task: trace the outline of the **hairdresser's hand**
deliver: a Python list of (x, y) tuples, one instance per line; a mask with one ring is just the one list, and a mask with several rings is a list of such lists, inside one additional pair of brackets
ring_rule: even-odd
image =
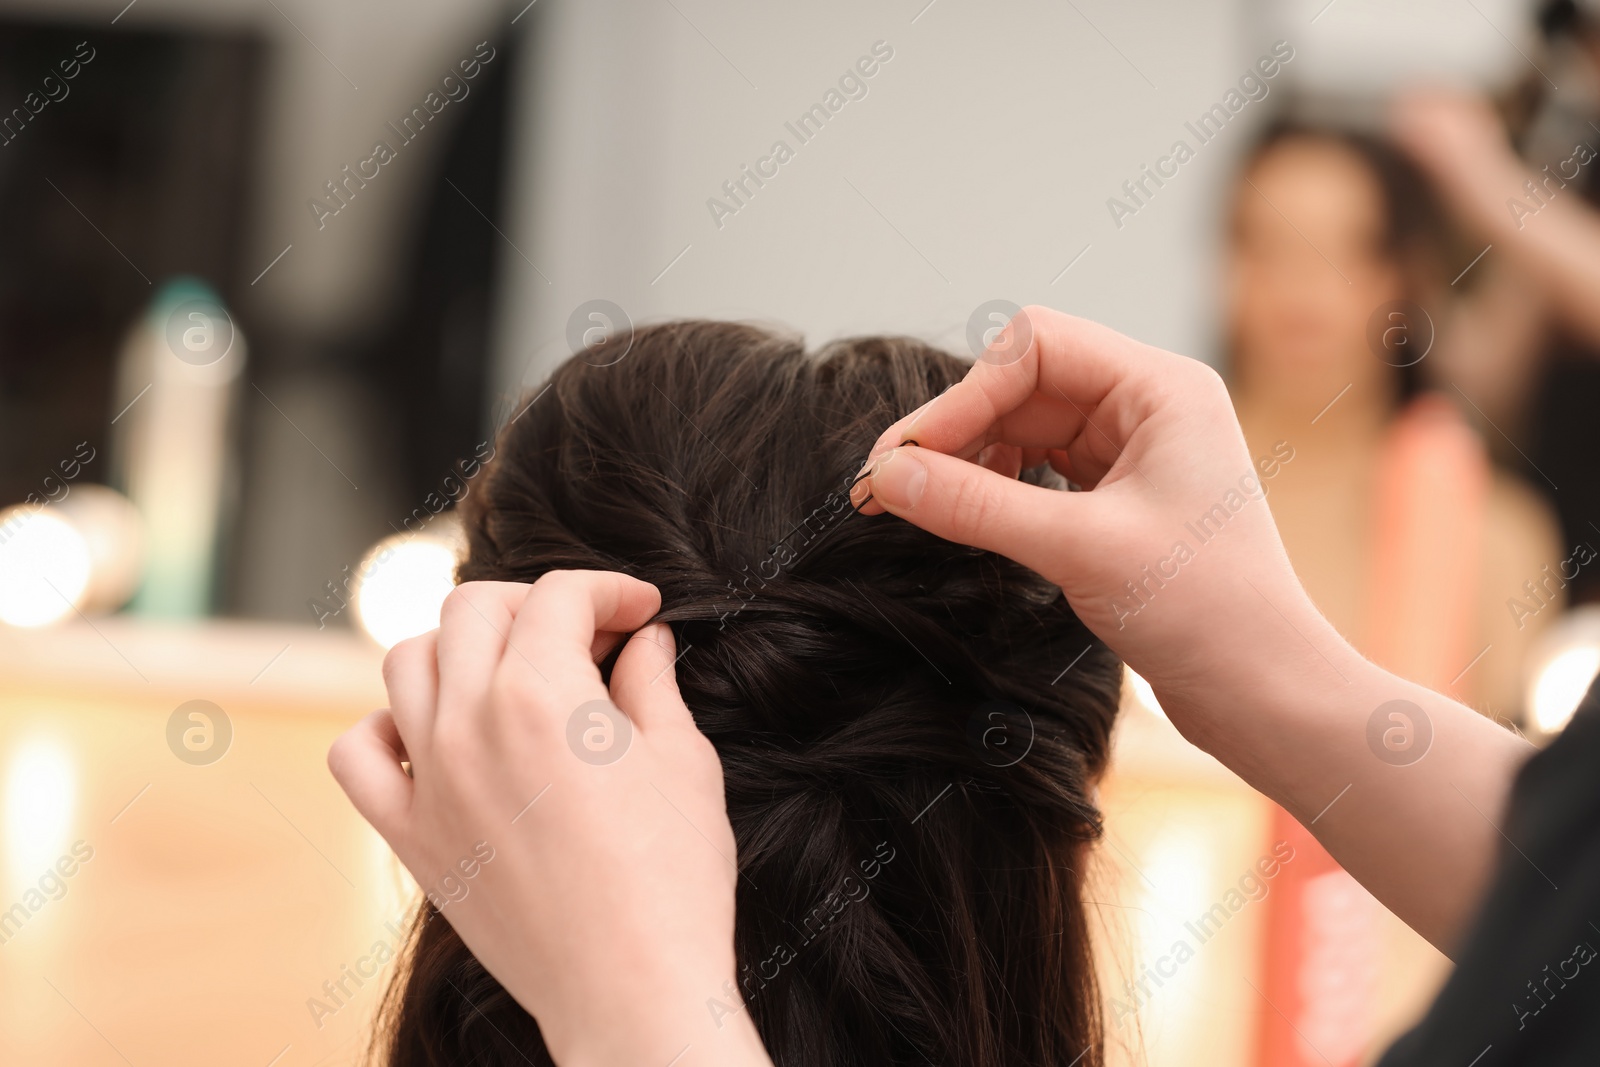
[[(725, 810), (720, 762), (678, 695), (671, 628), (645, 624), (660, 607), (654, 586), (613, 572), (553, 572), (532, 585), (482, 582), (462, 585), (446, 601), (439, 630), (394, 646), (383, 666), (392, 708), (376, 712), (338, 740), (328, 755), (330, 768), (359, 811), (374, 825), (487, 970), (536, 1018), (553, 1057), (563, 1067), (618, 1064), (666, 1064), (689, 1045), (681, 1064), (768, 1063), (746, 1014), (715, 1028), (704, 1003), (734, 977), (735, 842)], [(608, 691), (594, 662), (636, 629), (616, 663)]]
[[(882, 435), (868, 486), (877, 504), (934, 533), (1009, 556), (1056, 582), (1083, 621), (1150, 682), (1170, 719), (1184, 734), (1309, 826), (1339, 862), (1392, 910), (1447, 952), (1471, 914), (1496, 856), (1497, 834), (1483, 813), (1500, 811), (1513, 773), (1530, 751), (1526, 743), (1460, 704), (1389, 674), (1361, 658), (1316, 610), (1290, 567), (1226, 391), (1217, 375), (1202, 364), (1137, 343), (1101, 326), (1034, 306), (1016, 317), (962, 382)], [(1047, 459), (1084, 492), (1059, 492), (1016, 481), (1018, 468)], [(1397, 700), (1415, 737), (1430, 737), (1415, 754), (1385, 751)], [(909, 437), (922, 447), (894, 447)]]
[(1600, 347), (1600, 303), (1593, 298), (1600, 285), (1600, 215), (1565, 184), (1580, 177), (1580, 170), (1596, 168), (1592, 139), (1572, 145), (1567, 155), (1525, 163), (1512, 151), (1503, 126), (1489, 105), (1480, 98), (1440, 90), (1410, 93), (1397, 104), (1391, 125), (1395, 139), (1426, 171), (1460, 219), (1493, 245), (1495, 254), (1528, 276), (1528, 280), (1563, 318), (1567, 325)]
[[(1174, 724), (1204, 747), (1216, 731), (1233, 728), (1239, 687), (1260, 684), (1263, 665), (1276, 662), (1328, 671), (1319, 655), (1354, 656), (1315, 610), (1293, 572), (1265, 501), (1261, 473), (1248, 452), (1225, 386), (1215, 372), (1198, 361), (1151, 348), (1096, 324), (1042, 307), (1029, 307), (1011, 323), (961, 383), (885, 431), (873, 450), (874, 473), (856, 489), (858, 502), (870, 490), (867, 513), (885, 509), (945, 538), (1002, 553), (1059, 584), (1079, 618), (1152, 684)], [(1085, 492), (1060, 492), (1017, 481), (1017, 470), (1046, 460)], [(909, 439), (921, 447), (894, 447)]]

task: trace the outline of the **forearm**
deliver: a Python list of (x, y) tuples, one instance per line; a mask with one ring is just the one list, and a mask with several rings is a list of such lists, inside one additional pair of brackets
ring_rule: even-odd
[(1396, 110), (1395, 132), (1399, 143), (1427, 173), (1459, 222), (1493, 247), (1495, 257), (1505, 257), (1538, 282), (1568, 325), (1600, 345), (1600, 304), (1593, 297), (1600, 289), (1600, 214), (1583, 202), (1577, 189), (1568, 185), (1579, 173), (1568, 165), (1582, 166), (1592, 158), (1553, 161), (1542, 167), (1519, 158), (1507, 143), (1500, 121), (1483, 101), (1448, 93), (1421, 93), (1404, 96)]
[(1575, 201), (1558, 201), (1550, 205), (1551, 218), (1537, 218), (1522, 232), (1528, 239), (1528, 260), (1537, 262), (1538, 277), (1548, 286), (1569, 326), (1584, 335), (1592, 344), (1600, 345), (1600, 302), (1594, 298), (1600, 291), (1600, 215)]
[[(1556, 196), (1536, 213), (1514, 220), (1510, 211), (1503, 209), (1484, 214), (1480, 221), (1493, 245), (1539, 282), (1567, 326), (1600, 346), (1600, 302), (1594, 298), (1600, 291), (1600, 215), (1570, 192)], [(1507, 186), (1515, 185), (1508, 177)]]
[[(1312, 608), (1295, 616), (1292, 632), (1283, 624), (1276, 643), (1240, 642), (1241, 662), (1215, 676), (1246, 678), (1250, 683), (1193, 702), (1186, 734), (1307, 826), (1342, 866), (1397, 915), (1448, 955), (1477, 905), (1503, 844), (1499, 830), (1511, 780), (1533, 750), (1525, 741), (1462, 705), (1380, 669), (1359, 656)], [(1411, 702), (1382, 709), (1389, 701)]]

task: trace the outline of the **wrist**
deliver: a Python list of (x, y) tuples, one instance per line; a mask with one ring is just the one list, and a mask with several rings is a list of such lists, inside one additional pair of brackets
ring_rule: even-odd
[(1278, 771), (1304, 758), (1307, 731), (1315, 724), (1328, 725), (1342, 706), (1357, 707), (1365, 697), (1357, 695), (1381, 688), (1383, 671), (1358, 654), (1297, 587), (1273, 592), (1259, 589), (1261, 604), (1204, 654), (1204, 673), (1171, 695), (1157, 692), (1164, 709), (1186, 739), (1219, 760), (1262, 791), (1278, 799), (1278, 790), (1272, 787)]
[[(729, 1018), (720, 1031), (713, 1028), (708, 1031), (705, 1045), (696, 1045), (689, 1055), (685, 1056), (682, 1067), (771, 1067), (771, 1061), (748, 1010), (739, 1011), (737, 1019)], [(701, 1052), (700, 1059), (693, 1058), (695, 1050)]]
[[(605, 997), (608, 1009), (591, 1013), (576, 1027), (566, 1027), (568, 1041), (559, 1053), (551, 1046), (552, 1057), (560, 1067), (635, 1067), (639, 1064), (679, 1067), (771, 1067), (771, 1063), (748, 1010), (734, 997), (730, 1010), (725, 989), (733, 983), (701, 977), (654, 984), (660, 987), (648, 990), (635, 988)], [(554, 1037), (546, 1030), (547, 1043)]]
[(712, 1025), (688, 1028), (678, 1025), (653, 1023), (635, 1018), (620, 1022), (603, 1035), (587, 1035), (579, 1046), (553, 1058), (560, 1067), (635, 1067), (642, 1063), (676, 1067), (772, 1067), (772, 1063), (748, 1013), (741, 1013), (737, 1021), (729, 1019), (720, 1030)]
[(1269, 651), (1258, 645), (1252, 663), (1232, 666), (1230, 675), (1244, 682), (1219, 691), (1185, 736), (1303, 823), (1310, 826), (1351, 783), (1389, 769), (1384, 754), (1375, 750), (1369, 722), (1389, 701), (1406, 700), (1423, 709), (1418, 717), (1438, 723), (1437, 705), (1452, 702), (1404, 680), (1361, 656), (1331, 625), (1319, 617), (1294, 619), (1296, 649), (1285, 642)]

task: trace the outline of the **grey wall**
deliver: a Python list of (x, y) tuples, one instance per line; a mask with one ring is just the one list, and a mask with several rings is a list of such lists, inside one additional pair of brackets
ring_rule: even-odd
[[(513, 220), (500, 342), (501, 390), (533, 384), (567, 353), (565, 318), (584, 300), (607, 297), (641, 321), (692, 314), (767, 320), (800, 328), (813, 342), (855, 332), (904, 331), (961, 348), (969, 313), (984, 300), (1039, 302), (1102, 320), (1160, 346), (1215, 359), (1215, 242), (1224, 188), (1238, 154), (1289, 82), (1344, 93), (1424, 78), (1501, 77), (1520, 60), (1500, 32), (1516, 37), (1523, 0), (1421, 0), (1403, 5), (1381, 0), (1168, 0), (982, 4), (953, 0), (753, 6), (705, 0), (594, 0), (581, 4), (542, 0), (542, 51), (521, 85), (530, 138), (515, 173), (526, 198)], [(1105, 201), (1186, 133), (1183, 123), (1220, 98), (1250, 63), (1280, 37), (1297, 51), (1265, 102), (1250, 104), (1135, 216), (1115, 226)], [(878, 39), (891, 43), (895, 55), (812, 141), (802, 146), (784, 126), (812, 104)], [(735, 216), (716, 224), (705, 202), (778, 139), (787, 140), (797, 153)]]
[[(518, 185), (528, 191), (511, 238), (535, 267), (513, 252), (501, 339), (501, 379), (506, 388), (534, 381), (567, 353), (564, 326), (571, 309), (594, 296), (615, 300), (638, 321), (692, 314), (765, 320), (795, 326), (814, 341), (855, 332), (904, 331), (962, 347), (967, 316), (984, 300), (1039, 301), (1098, 318), (1164, 346), (1203, 352), (1212, 322), (1209, 244), (1217, 185), (1247, 132), (1233, 130), (1200, 153), (1139, 215), (1116, 228), (1104, 201), (1168, 148), (1193, 110), (1219, 97), (1260, 49), (1240, 17), (1239, 1), (977, 5), (954, 0), (865, 5), (839, 2), (753, 9), (689, 0), (643, 4), (597, 0), (583, 5), (554, 3), (542, 12), (544, 49), (522, 86), (522, 102), (540, 131), (518, 170)], [(881, 39), (894, 49), (890, 59), (808, 144), (785, 129)], [(715, 222), (706, 201), (782, 139), (796, 152), (736, 215)]]

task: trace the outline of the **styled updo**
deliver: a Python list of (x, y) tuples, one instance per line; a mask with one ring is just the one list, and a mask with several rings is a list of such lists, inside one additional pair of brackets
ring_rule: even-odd
[[(638, 330), (624, 358), (581, 352), (553, 373), (547, 390), (503, 432), (483, 486), (463, 503), (468, 549), (459, 579), (532, 581), (551, 569), (618, 569), (657, 585), (681, 654), (675, 670), (684, 700), (721, 756), (740, 869), (736, 939), (740, 987), (707, 1001), (711, 1015), (748, 1009), (779, 1067), (939, 1064), (1004, 1067), (1102, 1064), (1100, 1016), (1083, 895), (1086, 848), (1102, 831), (1092, 787), (1105, 764), (1120, 690), (1120, 663), (1076, 618), (1055, 586), (1005, 558), (940, 540), (891, 515), (861, 516), (847, 502), (851, 481), (881, 429), (960, 380), (969, 364), (911, 339), (866, 338), (837, 342), (810, 356), (799, 340), (748, 325), (688, 320)], [(451, 928), (422, 908), (381, 1014), (377, 1050), (390, 1067), (548, 1064), (536, 1024), (479, 965)]]

